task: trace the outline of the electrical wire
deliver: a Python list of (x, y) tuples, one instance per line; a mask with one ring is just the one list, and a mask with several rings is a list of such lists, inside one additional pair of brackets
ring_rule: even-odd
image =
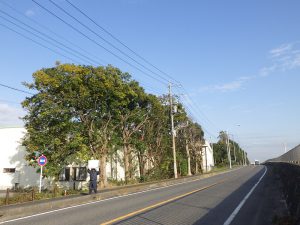
[(60, 6), (53, 1), (51, 0), (47, 0), (50, 2), (55, 6), (62, 11), (67, 15), (73, 19), (85, 28), (91, 32), (107, 44), (130, 59), (136, 63), (140, 66), (142, 67), (153, 74), (157, 75), (159, 77), (163, 80), (167, 82), (169, 82), (169, 80), (145, 66), (141, 63), (139, 62), (116, 46), (104, 38), (92, 29), (83, 23)]
[[(1, 18), (23, 30), (46, 42), (47, 43), (49, 43), (49, 41), (41, 36), (37, 34), (35, 34), (27, 29), (19, 25), (4, 17), (0, 15), (0, 19)], [(89, 62), (87, 61), (83, 58), (74, 54), (68, 50), (66, 50), (62, 48), (56, 44), (52, 42), (51, 45), (52, 45), (61, 50), (76, 57), (77, 58), (78, 58), (84, 61)], [(79, 64), (81, 64), (78, 61), (74, 60), (76, 62)], [(0, 12), (1, 13), (2, 13), (1, 9)], [(33, 29), (35, 28), (30, 28)], [(25, 23), (24, 25), (26, 25)]]
[[(9, 27), (4, 24), (0, 23), (0, 25), (4, 27), (9, 30), (10, 30), (27, 39), (33, 42), (38, 45), (42, 46), (44, 48), (48, 49), (48, 50), (53, 52), (56, 53), (56, 54), (68, 59), (72, 61), (76, 61), (75, 62), (77, 61), (57, 51), (52, 49), (37, 41), (17, 31)], [(76, 63), (80, 64), (79, 62)]]
[(157, 81), (166, 85), (167, 83), (161, 80), (156, 77), (152, 76), (151, 74), (147, 73), (131, 63), (125, 60), (118, 55), (113, 52), (107, 48), (100, 44), (94, 39), (90, 37), (75, 27), (71, 24), (67, 22), (45, 7), (36, 1), (34, 0), (31, 1), (35, 3), (35, 4), (46, 11), (50, 14), (58, 19), (65, 24), (70, 27), (77, 32), (95, 44), (111, 54), (123, 62), (136, 69), (145, 75)]
[(33, 93), (29, 92), (16, 88), (10, 86), (0, 83), (0, 86), (10, 89), (20, 92), (27, 94), (34, 95)]
[[(170, 78), (174, 80), (174, 78), (169, 75), (158, 68), (152, 64), (147, 60), (143, 57), (142, 57), (134, 51), (131, 49), (125, 44), (108, 31), (96, 22), (85, 13), (76, 6), (73, 4), (68, 0), (65, 1), (87, 18), (94, 24), (98, 27), (103, 31), (109, 35), (115, 40), (118, 42), (134, 54), (145, 62), (152, 66), (153, 67)], [(202, 111), (198, 109), (199, 111), (206, 119), (211, 125), (215, 126)], [(190, 101), (192, 101), (188, 94), (188, 93), (181, 84), (181, 83), (175, 80), (177, 84), (180, 84), (185, 92)], [(174, 85), (177, 86), (179, 85)], [(195, 105), (197, 106), (196, 103)], [(52, 0), (48, 0), (50, 1)]]
[[(34, 0), (31, 0), (37, 5), (45, 10), (70, 27), (74, 30), (81, 34), (85, 37), (113, 55), (122, 61), (138, 70), (144, 74), (164, 84), (166, 84), (166, 83), (147, 73), (146, 73), (137, 67), (133, 65), (103, 46), (97, 42), (93, 39), (84, 34), (79, 30), (67, 22), (62, 19), (54, 13), (47, 9), (43, 6)], [(122, 45), (132, 53), (151, 66), (174, 81), (178, 84), (180, 84), (180, 82), (179, 82), (172, 77), (155, 66), (143, 57), (131, 49), (125, 44), (105, 29), (97, 23), (87, 15), (81, 10), (69, 1), (67, 0), (65, 1), (69, 4), (87, 18), (103, 31), (111, 36), (111, 37)], [(100, 38), (111, 46), (116, 49), (123, 54), (131, 59), (139, 65), (146, 69), (152, 73), (159, 76), (159, 77), (165, 81), (169, 81), (160, 75), (149, 69), (133, 58), (112, 44), (108, 41), (103, 38), (98, 34), (82, 23), (77, 19), (55, 3), (51, 0), (49, 0), (50, 2), (63, 11), (68, 15), (74, 19), (83, 26), (87, 29), (89, 30)], [(190, 107), (195, 111), (198, 111), (202, 114), (211, 125), (214, 125), (208, 118), (201, 110), (199, 110), (199, 107), (193, 101), (193, 105)], [(192, 102), (192, 100), (182, 85), (182, 89), (186, 92), (186, 96), (190, 99), (186, 100)], [(192, 106), (194, 105), (197, 106), (197, 110)], [(148, 87), (146, 88), (150, 90), (151, 88)], [(152, 91), (156, 91), (153, 88), (152, 89)], [(209, 134), (211, 132), (205, 131)], [(21, 34), (15, 31), (13, 31), (19, 34)], [(65, 57), (67, 56), (63, 55), (61, 55)], [(25, 38), (29, 39), (28, 37)], [(44, 47), (46, 46), (41, 45)]]
[(133, 50), (127, 45), (102, 26), (100, 25), (94, 20), (85, 13), (77, 6), (72, 3), (68, 0), (66, 0), (66, 2), (79, 12), (94, 24), (103, 31), (116, 41), (136, 56), (160, 72), (165, 75), (172, 80), (176, 82), (174, 83), (180, 84), (180, 82), (175, 79), (174, 78), (158, 68), (135, 51)]
[(52, 34), (53, 34), (57, 37), (66, 42), (72, 46), (74, 46), (87, 54), (91, 56), (93, 56), (94, 59), (98, 59), (97, 60), (102, 62), (103, 63), (107, 64), (109, 63), (104, 60), (99, 58), (99, 57), (92, 53), (87, 51), (83, 48), (71, 41), (59, 34), (50, 29), (37, 21), (31, 18), (26, 16), (21, 12), (16, 9), (7, 3), (2, 1), (0, 1), (0, 3), (11, 9), (13, 11), (18, 14), (37, 25), (41, 28), (45, 30), (46, 30)]

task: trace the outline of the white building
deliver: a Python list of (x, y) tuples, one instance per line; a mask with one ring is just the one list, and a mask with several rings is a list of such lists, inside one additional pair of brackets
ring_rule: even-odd
[[(1, 145), (0, 150), (1, 155), (0, 160), (0, 190), (11, 188), (36, 186), (37, 188), (39, 185), (39, 178), (40, 174), (36, 172), (37, 169), (28, 165), (24, 157), (26, 153), (25, 147), (21, 145), (22, 139), (27, 131), (23, 128), (0, 128), (0, 141)], [(88, 182), (87, 166), (86, 162), (81, 164), (73, 164), (69, 165), (63, 169), (59, 177), (59, 182), (55, 183), (59, 186), (68, 189), (83, 189), (87, 188)], [(114, 156), (110, 156), (106, 165), (107, 178), (115, 180), (125, 180), (125, 176), (123, 164), (123, 154), (120, 149)], [(203, 172), (209, 171), (213, 168), (214, 164), (213, 151), (209, 142), (206, 141), (202, 149), (202, 165), (201, 165)], [(139, 171), (136, 156), (133, 156), (132, 165), (135, 169), (135, 176), (139, 176)], [(45, 188), (53, 186), (53, 179), (43, 179), (43, 188)], [(148, 162), (147, 167), (151, 166)]]
[(25, 148), (21, 145), (21, 141), (26, 131), (24, 128), (0, 128), (0, 151), (1, 155), (0, 160), (0, 190), (11, 188), (34, 186), (39, 186), (39, 174), (36, 173), (36, 169), (28, 165), (27, 164), (24, 158), (25, 154)]
[[(1, 155), (0, 160), (0, 190), (4, 190), (8, 188), (23, 188), (35, 186), (38, 187), (40, 174), (38, 173), (36, 168), (29, 166), (24, 157), (26, 153), (25, 147), (21, 145), (22, 139), (26, 132), (26, 128), (0, 128), (0, 141), (1, 145), (0, 150)], [(67, 189), (80, 189), (88, 187), (88, 178), (86, 163), (80, 164), (71, 164), (64, 168), (59, 176), (59, 182), (55, 183), (60, 187), (63, 187)], [(106, 166), (107, 176), (109, 178), (119, 180), (124, 180), (125, 174), (122, 165), (122, 151), (118, 151), (114, 159), (110, 159)], [(43, 189), (53, 185), (53, 179), (43, 179), (43, 184), (42, 182)]]
[(214, 166), (214, 161), (213, 150), (211, 144), (206, 140), (205, 139), (205, 143), (202, 148), (202, 166), (203, 172), (206, 172), (211, 171)]

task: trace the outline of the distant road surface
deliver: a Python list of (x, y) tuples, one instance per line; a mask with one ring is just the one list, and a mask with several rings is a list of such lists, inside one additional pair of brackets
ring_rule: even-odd
[(230, 224), (234, 225), (239, 224), (244, 225), (251, 224), (271, 224), (273, 208), (272, 196), (266, 197), (273, 186), (272, 180), (266, 167), (262, 166), (249, 166), (208, 178), (190, 182), (146, 191), (133, 194), (100, 201), (75, 207), (39, 214), (16, 220), (4, 222), (3, 224), (38, 225), (72, 225), (80, 225), (121, 224), (135, 224), (158, 225), (181, 224), (226, 225)]

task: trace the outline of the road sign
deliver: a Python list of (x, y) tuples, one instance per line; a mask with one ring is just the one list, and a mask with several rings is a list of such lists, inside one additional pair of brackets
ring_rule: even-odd
[(41, 166), (45, 166), (47, 164), (47, 160), (46, 156), (42, 155), (38, 158), (38, 164)]

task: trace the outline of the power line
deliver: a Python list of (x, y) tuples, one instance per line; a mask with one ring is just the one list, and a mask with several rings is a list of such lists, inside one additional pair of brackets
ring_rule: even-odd
[[(76, 57), (89, 63), (93, 62), (101, 65), (100, 63), (94, 60), (89, 57), (84, 55), (76, 50), (73, 49), (58, 41), (46, 34), (25, 23), (14, 17), (5, 12), (0, 9), (0, 13), (1, 13), (9, 17), (23, 25), (30, 28), (32, 30), (39, 34), (43, 35), (42, 36), (35, 34), (21, 26), (4, 17), (0, 16), (3, 19), (28, 32), (29, 33), (34, 35), (42, 40), (46, 42), (49, 42), (42, 37), (43, 36), (44, 36), (53, 42), (55, 43), (51, 45), (53, 45), (61, 50), (62, 50)], [(65, 49), (64, 49), (57, 45), (56, 43), (57, 43), (65, 48)], [(67, 49), (70, 49), (68, 50), (64, 50)], [(72, 53), (75, 52), (76, 54)], [(87, 59), (89, 60), (86, 60)]]
[[(143, 67), (147, 69), (147, 68), (140, 63), (136, 61), (136, 60), (129, 56), (121, 50), (109, 42), (97, 33), (87, 26), (80, 21), (57, 4), (51, 0), (49, 0), (50, 2), (65, 13), (76, 21), (90, 31), (114, 48), (121, 52), (123, 54), (130, 58)], [(81, 10), (73, 4), (66, 0), (70, 5), (91, 21), (97, 26), (107, 33), (116, 40), (131, 51), (132, 51), (130, 48), (118, 39), (116, 38), (109, 32), (101, 26), (98, 24), (88, 16)], [(208, 121), (212, 124), (213, 124), (205, 115), (205, 114), (200, 111)], [(160, 70), (160, 72), (161, 72), (165, 74), (169, 77), (170, 77), (174, 80), (172, 77)], [(159, 74), (153, 72), (152, 70), (148, 70), (151, 72), (157, 75)], [(159, 75), (162, 79), (166, 80), (166, 79)], [(31, 1), (35, 2), (34, 0)]]
[(27, 94), (34, 95), (33, 93), (29, 92), (16, 88), (3, 84), (0, 83), (0, 86), (14, 90), (20, 92)]
[(143, 57), (135, 51), (133, 50), (127, 45), (118, 38), (112, 34), (112, 33), (107, 30), (102, 26), (100, 25), (94, 20), (85, 13), (77, 6), (76, 6), (68, 0), (66, 0), (66, 2), (83, 15), (99, 28), (123, 46), (136, 56), (141, 59), (149, 65), (151, 66), (174, 81), (178, 84), (180, 84), (180, 82), (175, 79), (171, 76), (161, 70)]
[(120, 60), (134, 68), (141, 72), (147, 76), (150, 77), (155, 80), (166, 85), (167, 83), (162, 81), (155, 77), (150, 74), (149, 74), (137, 67), (131, 63), (125, 60), (107, 48), (100, 44), (92, 38), (91, 38), (81, 31), (72, 25), (61, 18), (51, 11), (46, 8), (42, 5), (34, 0), (32, 0), (33, 2), (41, 8), (48, 12), (50, 14), (58, 19), (68, 26), (70, 27), (77, 32), (95, 44), (111, 54)]
[(47, 0), (50, 2), (55, 6), (66, 14), (77, 22), (85, 28), (94, 34), (103, 41), (110, 46), (124, 55), (136, 63), (140, 66), (142, 67), (153, 74), (157, 75), (159, 77), (163, 80), (167, 82), (169, 80), (159, 74), (157, 73), (145, 66), (141, 63), (136, 60), (125, 52), (121, 50), (121, 49), (117, 47), (109, 41), (104, 38), (96, 32), (86, 25), (79, 20), (64, 9), (60, 6), (51, 0)]
[[(181, 83), (177, 81), (172, 77), (155, 66), (143, 57), (141, 56), (130, 48), (116, 37), (111, 33), (105, 29), (105, 28), (100, 25), (94, 20), (76, 6), (69, 1), (70, 0), (65, 0), (66, 2), (83, 15), (99, 28), (111, 37), (122, 45), (126, 48), (131, 52), (144, 61), (165, 75), (173, 80), (174, 80), (179, 84)], [(201, 110), (200, 111), (198, 107), (199, 112), (204, 116), (209, 123), (215, 127), (216, 127)], [(62, 9), (65, 12), (81, 24), (83, 24), (64, 10)], [(61, 9), (61, 7), (57, 6), (52, 0), (48, 0), (51, 2)], [(188, 98), (192, 101), (187, 92), (185, 91)], [(182, 85), (181, 85), (184, 90), (185, 90)], [(91, 31), (90, 28), (89, 30)], [(93, 30), (92, 32), (94, 33)]]
[(189, 101), (194, 104), (191, 104), (191, 105), (195, 110), (194, 106), (196, 107), (196, 111), (198, 111), (205, 119), (205, 121), (206, 119), (208, 123), (209, 122), (215, 129), (220, 130), (220, 129), (216, 127), (216, 126), (205, 114), (201, 109), (200, 111), (200, 107), (197, 102), (193, 101), (192, 99), (185, 88), (181, 85), (183, 92), (184, 90), (184, 95), (187, 99)]
[[(185, 108), (189, 113), (192, 117), (192, 118), (196, 119), (195, 115), (194, 113), (196, 112), (194, 108), (190, 106), (192, 105), (187, 101), (186, 102), (185, 100), (186, 104), (183, 103), (185, 107)], [(217, 138), (216, 136), (206, 129), (203, 125), (203, 123), (201, 126), (206, 133), (215, 138)], [(181, 95), (184, 97), (185, 97), (185, 95)]]
[[(44, 7), (35, 1), (33, 0), (34, 3), (38, 5), (49, 13), (51, 14), (75, 30), (80, 33), (88, 39), (112, 54), (118, 58), (122, 61), (132, 66), (143, 73), (160, 82), (162, 83), (164, 83), (159, 80), (141, 70), (130, 63), (129, 63), (114, 53), (104, 47), (97, 42), (93, 39), (85, 35), (79, 30), (56, 15), (49, 10), (48, 10)], [(134, 54), (136, 55), (143, 60), (145, 59), (139, 55), (118, 39), (116, 38), (113, 35), (107, 31), (110, 35), (114, 37), (115, 41), (116, 40), (129, 50), (132, 52), (136, 53)], [(173, 78), (156, 67), (152, 64), (146, 60), (147, 63), (157, 69), (162, 73), (179, 83), (178, 81), (177, 81)], [(84, 15), (88, 18), (95, 23), (97, 23), (96, 22), (86, 15)], [(77, 22), (79, 22), (82, 26), (83, 24), (75, 18)], [(208, 121), (212, 124), (210, 120), (205, 116)], [(56, 6), (58, 5), (51, 1), (50, 0), (51, 3), (56, 5)], [(73, 16), (68, 13), (68, 15), (74, 18)], [(67, 1), (69, 4), (71, 3), (67, 0)], [(90, 28), (86, 28), (89, 29), (90, 31)], [(62, 55), (65, 57), (67, 56)], [(141, 65), (140, 63), (137, 64)], [(153, 72), (152, 70), (149, 71)], [(165, 78), (162, 79), (166, 80)], [(83, 13), (82, 10), (81, 13)], [(99, 24), (98, 28), (100, 26)], [(134, 60), (135, 62), (137, 61), (135, 60)], [(160, 76), (161, 78), (163, 77), (161, 76)], [(153, 73), (156, 74), (158, 73)]]
[(99, 58), (95, 54), (91, 54), (93, 53), (87, 51), (83, 48), (82, 48), (78, 45), (73, 42), (72, 42), (66, 38), (61, 35), (60, 35), (42, 24), (35, 20), (31, 18), (26, 16), (21, 12), (16, 9), (7, 3), (2, 1), (0, 1), (0, 3), (1, 3), (15, 12), (28, 20), (29, 20), (45, 30), (53, 34), (62, 40), (63, 40), (68, 43), (72, 46), (74, 46), (87, 54), (91, 56), (99, 61), (103, 62), (104, 63), (109, 64), (103, 60)]
[[(52, 49), (37, 41), (17, 31), (9, 27), (4, 24), (0, 23), (0, 25), (6, 28), (7, 29), (12, 31), (29, 40), (33, 42), (38, 45), (42, 46), (42, 47), (47, 49), (55, 53), (68, 59), (72, 61), (76, 61), (75, 62), (77, 61), (57, 51)], [(81, 63), (76, 62), (79, 64)]]

